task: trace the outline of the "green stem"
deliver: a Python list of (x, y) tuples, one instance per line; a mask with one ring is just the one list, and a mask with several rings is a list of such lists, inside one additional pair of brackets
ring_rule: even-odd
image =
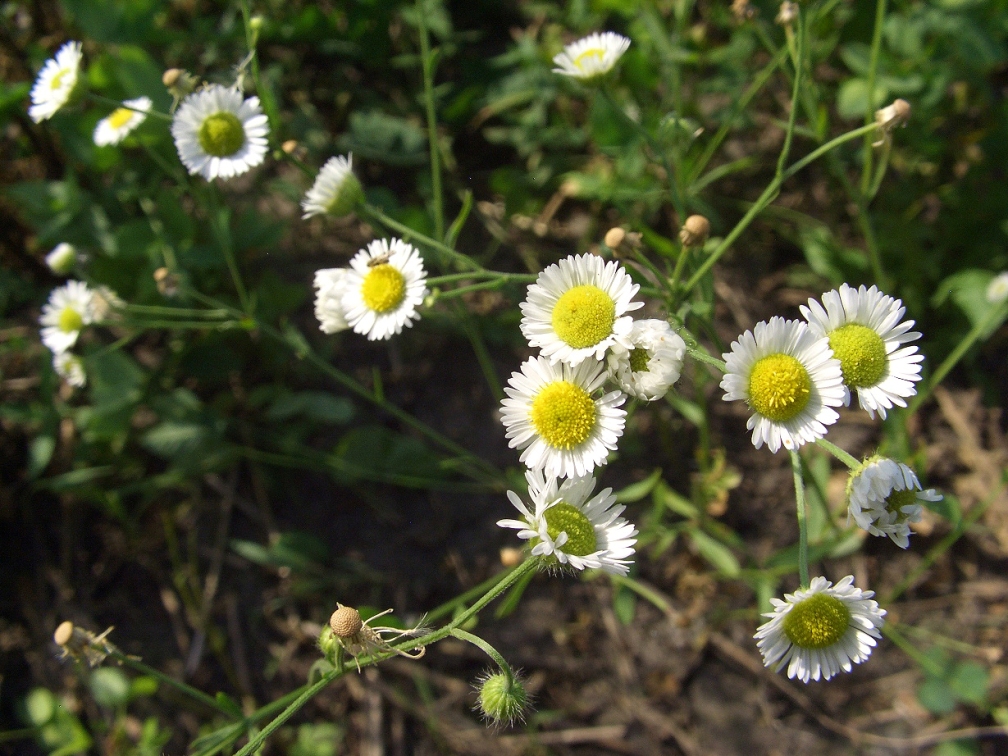
[(127, 327), (141, 329), (217, 329), (224, 330), (242, 327), (241, 322), (230, 320), (195, 320), (191, 321), (181, 320), (140, 320), (124, 319), (121, 324)]
[(417, 0), (416, 4), (421, 52), (425, 105), (429, 145), (433, 198), (433, 210), (436, 236), (438, 240), (444, 239), (444, 213), (439, 148), (433, 88), (433, 60), (426, 17), (425, 0)]
[(807, 15), (799, 7), (797, 50), (795, 58), (795, 73), (791, 103), (784, 143), (777, 163), (776, 176), (781, 177), (790, 152), (794, 132), (805, 65), (804, 59), (805, 53), (807, 28)]
[(147, 665), (140, 661), (117, 650), (109, 652), (109, 656), (118, 662), (143, 674), (154, 678), (177, 689), (192, 698), (220, 712), (233, 719), (234, 715), (230, 709), (221, 705), (217, 700), (203, 692), (156, 669)]
[(456, 628), (451, 631), (452, 636), (469, 643), (475, 646), (491, 657), (503, 672), (513, 679), (514, 674), (510, 666), (501, 654), (490, 644), (480, 637), (459, 628)]
[(504, 393), (494, 365), (478, 327), (469, 313), (461, 306), (454, 307), (456, 316), (461, 327), (469, 340), (492, 395), (497, 403), (504, 399)]
[(201, 317), (212, 318), (230, 318), (230, 312), (225, 309), (217, 309), (211, 310), (187, 308), (181, 308), (166, 306), (143, 305), (126, 303), (121, 311), (142, 314), (162, 315), (197, 318)]
[(226, 209), (221, 208), (216, 187), (208, 184), (206, 191), (209, 201), (211, 217), (211, 227), (225, 260), (241, 304), (242, 312), (247, 315), (251, 315), (249, 298), (234, 255), (229, 226), (229, 214)]
[[(873, 35), (867, 79), (867, 99), (865, 115), (865, 125), (874, 123), (874, 92), (877, 75), (881, 43), (886, 11), (887, 0), (877, 0)], [(860, 191), (863, 197), (868, 196), (872, 175), (873, 144), (872, 136), (866, 135), (863, 147), (863, 162)]]
[(698, 346), (687, 345), (687, 353), (696, 360), (703, 363), (711, 365), (719, 369), (722, 373), (726, 372), (726, 362), (710, 355), (703, 349)]
[(438, 252), (455, 263), (475, 271), (484, 271), (483, 267), (467, 256), (438, 241), (420, 233), (388, 216), (380, 209), (370, 205), (365, 205), (360, 209), (378, 223), (401, 234), (406, 241), (414, 240), (422, 246), (427, 247)]
[(886, 637), (931, 675), (940, 678), (944, 676), (945, 670), (937, 662), (921, 652), (897, 630), (895, 624), (889, 623), (881, 627), (882, 634)]
[(859, 468), (861, 466), (861, 462), (844, 450), (824, 438), (820, 438), (815, 441), (817, 445), (826, 450), (852, 470)]
[(517, 567), (513, 567), (502, 571), (483, 582), (456, 597), (441, 605), (426, 614), (426, 621), (433, 621), (454, 612), (457, 607), (465, 604), (474, 598), (482, 594), (491, 587), (496, 584)]
[(608, 576), (614, 584), (625, 587), (643, 598), (667, 615), (671, 615), (675, 614), (673, 607), (665, 596), (656, 589), (649, 585), (628, 576), (612, 574), (608, 574)]
[(110, 105), (118, 109), (124, 109), (154, 117), (166, 121), (170, 123), (174, 120), (172, 116), (153, 109), (145, 111), (127, 105), (123, 102), (115, 99), (106, 97), (92, 92), (88, 92), (87, 97), (92, 100), (100, 103)]
[(799, 574), (801, 587), (805, 588), (809, 586), (808, 545), (808, 535), (806, 513), (806, 507), (800, 457), (795, 450), (790, 450), (796, 498), (796, 509), (799, 528)]
[(926, 385), (913, 399), (909, 404), (906, 413), (907, 418), (913, 415), (938, 385), (962, 358), (965, 354), (995, 322), (1004, 316), (1004, 305), (992, 307), (988, 314), (975, 325), (966, 336), (946, 358), (928, 380)]
[(451, 274), (433, 277), (429, 277), (426, 282), (428, 287), (432, 287), (451, 282), (485, 278), (500, 279), (511, 282), (532, 283), (536, 281), (539, 276), (532, 274), (507, 273), (489, 270), (483, 271), (475, 271), (463, 273)]
[(474, 284), (468, 286), (458, 287), (444, 291), (439, 292), (437, 299), (442, 300), (460, 296), (467, 293), (484, 290), (491, 290), (502, 287), (508, 282), (504, 279), (495, 280)]
[(704, 262), (684, 286), (687, 291), (692, 290), (762, 210), (772, 202), (784, 181), (796, 174), (820, 157), (841, 145), (875, 131), (876, 126), (872, 124), (845, 133), (824, 144), (795, 163), (772, 181), (745, 215)]

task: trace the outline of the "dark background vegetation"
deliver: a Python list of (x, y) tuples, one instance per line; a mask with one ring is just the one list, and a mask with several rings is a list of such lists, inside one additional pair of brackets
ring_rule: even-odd
[[(171, 66), (226, 84), (248, 49), (238, 4), (183, 0), (0, 2), (0, 397), (0, 729), (28, 728), (25, 696), (41, 687), (62, 702), (46, 729), (0, 744), (0, 754), (75, 752), (86, 729), (92, 753), (178, 753), (213, 724), (213, 713), (174, 694), (60, 662), (51, 632), (65, 618), (97, 633), (114, 624), (113, 642), (157, 668), (253, 709), (301, 685), (318, 654), (314, 641), (337, 601), (414, 618), (496, 573), (512, 539), (493, 524), (511, 508), (501, 491), (470, 491), (432, 447), (387, 414), (335, 384), (285, 342), (255, 328), (208, 331), (93, 329), (82, 338), (90, 384), (77, 393), (60, 386), (38, 337), (38, 309), (56, 284), (43, 255), (62, 240), (87, 252), (86, 274), (132, 302), (167, 305), (152, 277), (170, 244), (190, 286), (235, 302), (213, 224), (223, 216), (262, 322), (303, 337), (329, 363), (520, 480), (517, 453), (507, 449), (494, 398), (469, 342), (485, 343), (500, 382), (528, 355), (517, 327), (520, 286), (435, 308), (400, 338), (381, 344), (319, 334), (311, 309), (313, 271), (342, 264), (380, 230), (359, 219), (301, 221), (297, 203), (309, 182), (289, 163), (277, 161), (225, 186), (226, 216), (177, 189), (156, 164), (178, 165), (166, 128), (150, 119), (126, 148), (94, 148), (90, 134), (107, 107), (90, 104), (36, 126), (26, 116), (26, 95), (41, 64), (67, 39), (83, 39), (90, 87), (111, 99), (149, 94), (163, 110), (172, 103), (159, 78)], [(619, 489), (656, 475), (663, 481), (628, 507), (643, 536), (635, 577), (655, 592), (654, 604), (607, 580), (539, 577), (476, 627), (526, 676), (537, 707), (523, 727), (489, 731), (476, 720), (472, 682), (489, 664), (470, 647), (445, 641), (418, 663), (398, 660), (339, 681), (279, 732), (267, 752), (299, 754), (552, 753), (1004, 753), (1007, 741), (988, 730), (1008, 724), (1008, 499), (1004, 491), (1008, 333), (1003, 325), (984, 336), (915, 417), (881, 424), (847, 411), (830, 438), (857, 456), (883, 445), (948, 494), (902, 553), (881, 539), (839, 543), (821, 515), (821, 573), (890, 594), (910, 575), (912, 584), (886, 607), (910, 648), (885, 639), (868, 663), (832, 682), (800, 686), (763, 670), (752, 639), (761, 601), (797, 585), (788, 550), (797, 535), (788, 461), (750, 446), (742, 409), (722, 403), (716, 380), (696, 365), (687, 369), (674, 402), (639, 407), (601, 484)], [(595, 251), (611, 225), (639, 232), (656, 260), (666, 262), (679, 227), (654, 150), (610, 104), (617, 101), (691, 170), (709, 137), (729, 120), (734, 128), (710, 167), (728, 166), (722, 178), (688, 193), (689, 209), (710, 216), (715, 236), (727, 233), (772, 177), (790, 101), (790, 77), (779, 70), (741, 115), (731, 106), (784, 40), (773, 3), (754, 3), (755, 18), (741, 23), (721, 1), (432, 2), (426, 12), (439, 55), (436, 91), (449, 220), (471, 192), (476, 202), (457, 247), (493, 269), (532, 273), (572, 252)], [(914, 117), (895, 134), (890, 171), (868, 212), (891, 294), (904, 299), (933, 369), (988, 312), (982, 291), (993, 274), (1007, 267), (1008, 7), (1004, 1), (889, 2), (874, 105), (909, 99)], [(371, 203), (424, 234), (433, 230), (415, 3), (386, 0), (345, 2), (266, 1), (251, 8), (265, 19), (259, 42), (263, 100), (309, 166), (349, 150)], [(797, 316), (797, 305), (842, 281), (871, 284), (865, 228), (848, 186), (859, 179), (860, 143), (796, 176), (690, 300), (685, 315), (713, 353), (771, 314)], [(813, 63), (793, 156), (863, 121), (874, 3), (836, 2), (814, 23)], [(576, 36), (604, 28), (632, 37), (608, 101), (550, 72), (552, 55)], [(813, 492), (842, 528), (844, 471), (810, 450)]]

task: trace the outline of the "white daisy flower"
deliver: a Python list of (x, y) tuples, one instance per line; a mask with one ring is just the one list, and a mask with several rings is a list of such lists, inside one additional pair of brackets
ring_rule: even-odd
[(70, 281), (63, 286), (55, 289), (51, 292), (48, 302), (43, 307), (40, 319), (42, 341), (55, 355), (69, 350), (76, 342), (83, 326), (94, 322), (94, 294), (84, 283), (77, 281)]
[(832, 355), (827, 339), (814, 336), (805, 323), (774, 316), (767, 322), (758, 323), (753, 332), (747, 331), (731, 344), (732, 352), (721, 355), (726, 363), (726, 373), (719, 386), (726, 391), (724, 401), (744, 400), (755, 413), (748, 419), (747, 428), (753, 431), (752, 442), (758, 450), (765, 442), (773, 453), (781, 447), (791, 450), (826, 435), (826, 426), (836, 422), (839, 416), (832, 408), (842, 404), (844, 394), (840, 364)]
[(922, 514), (922, 502), (936, 502), (943, 498), (932, 489), (922, 490), (919, 480), (911, 468), (891, 459), (873, 456), (852, 473), (847, 485), (847, 497), (849, 514), (861, 528), (876, 536), (889, 536), (895, 544), (904, 549), (909, 547), (910, 523), (920, 521)]
[(999, 304), (1008, 300), (1008, 270), (994, 277), (989, 283), (985, 293), (987, 301), (992, 304)]
[(200, 174), (208, 181), (217, 178), (228, 179), (244, 173), (263, 162), (267, 151), (268, 120), (262, 111), (257, 96), (244, 99), (239, 89), (213, 84), (190, 94), (182, 102), (175, 115), (170, 129), (181, 160), (191, 175)]
[(789, 679), (797, 678), (806, 683), (810, 680), (828, 680), (842, 669), (850, 673), (853, 664), (866, 661), (880, 636), (879, 628), (883, 625), (885, 613), (872, 598), (875, 592), (862, 590), (853, 586), (853, 577), (848, 575), (831, 588), (832, 582), (823, 577), (814, 578), (809, 587), (784, 596), (784, 600), (770, 598), (775, 611), (762, 615), (772, 619), (759, 627), (754, 637), (763, 656), (765, 665), (779, 671), (786, 665)]
[(28, 114), (36, 124), (50, 118), (68, 102), (78, 82), (79, 70), (82, 59), (82, 46), (80, 42), (71, 41), (64, 44), (57, 52), (54, 58), (47, 60), (37, 78), (30, 94), (32, 105), (29, 109)]
[(620, 408), (626, 398), (621, 391), (613, 391), (596, 398), (594, 394), (602, 387), (607, 377), (604, 364), (590, 359), (573, 368), (565, 363), (552, 364), (545, 357), (532, 357), (522, 364), (520, 372), (513, 373), (505, 390), (506, 397), (501, 404), (501, 414), (510, 448), (523, 449), (520, 459), (531, 470), (544, 470), (546, 475), (561, 477), (583, 476), (605, 463), (609, 452), (615, 448), (624, 428), (626, 412)]
[(555, 65), (554, 72), (575, 78), (586, 80), (607, 73), (630, 46), (630, 39), (613, 32), (595, 33), (565, 46), (564, 50), (552, 58)]
[(83, 366), (82, 360), (76, 355), (68, 351), (55, 353), (53, 359), (53, 366), (56, 373), (71, 386), (79, 388), (83, 387), (86, 383), (86, 375)]
[(584, 254), (565, 258), (543, 270), (535, 283), (528, 286), (527, 297), (520, 307), (522, 313), (521, 330), (531, 346), (540, 348), (545, 357), (575, 366), (590, 358), (601, 360), (612, 345), (619, 341), (629, 349), (628, 337), (633, 326), (632, 318), (627, 313), (642, 307), (644, 303), (631, 301), (639, 289), (616, 261), (606, 262), (596, 255)]
[(303, 220), (316, 215), (329, 214), (337, 217), (347, 215), (359, 204), (363, 197), (360, 183), (352, 172), (352, 153), (346, 157), (338, 156), (330, 158), (320, 170), (313, 185), (307, 192), (301, 204), (304, 212)]
[(72, 271), (77, 259), (76, 249), (70, 244), (65, 242), (61, 242), (48, 253), (45, 258), (45, 262), (52, 272), (58, 275), (67, 275)]
[(116, 109), (108, 116), (97, 123), (92, 139), (97, 146), (117, 145), (129, 134), (144, 122), (153, 104), (149, 97), (141, 96), (142, 97), (124, 101), (122, 107)]
[(420, 316), (416, 309), (423, 301), (428, 292), (425, 285), (427, 275), (418, 251), (411, 245), (399, 239), (379, 239), (372, 242), (351, 259), (342, 298), (345, 319), (355, 333), (367, 335), (369, 340), (387, 339), (413, 324)]
[(317, 291), (315, 302), (315, 315), (319, 322), (321, 331), (328, 334), (335, 333), (349, 328), (342, 302), (348, 276), (350, 271), (346, 268), (319, 269), (314, 276), (314, 286)]
[(843, 283), (839, 289), (828, 292), (821, 297), (825, 308), (816, 300), (810, 298), (808, 305), (800, 308), (814, 335), (827, 337), (835, 358), (840, 361), (844, 380), (844, 406), (850, 403), (850, 390), (856, 389), (860, 406), (873, 418), (876, 410), (884, 420), (887, 411), (895, 405), (906, 407), (905, 398), (916, 394), (915, 382), (919, 381), (923, 357), (915, 346), (902, 346), (921, 337), (920, 333), (909, 331), (915, 321), (899, 322), (905, 312), (901, 301), (880, 293), (875, 286), (855, 289)]
[(608, 368), (610, 377), (618, 383), (625, 392), (638, 398), (653, 401), (664, 396), (673, 384), (679, 379), (686, 351), (686, 343), (671, 327), (667, 321), (654, 319), (635, 321), (629, 335), (630, 349), (625, 348), (621, 343), (614, 344), (608, 356)]
[(597, 479), (590, 475), (568, 478), (558, 488), (558, 479), (554, 476), (545, 477), (539, 469), (526, 472), (529, 498), (534, 506), (530, 509), (515, 492), (508, 491), (508, 498), (523, 516), (522, 520), (505, 519), (498, 521), (497, 526), (519, 530), (518, 537), (532, 543), (532, 556), (553, 556), (560, 565), (569, 565), (575, 569), (600, 569), (613, 574), (624, 575), (628, 573), (638, 532), (634, 526), (619, 515), (626, 509), (623, 505), (615, 505), (616, 498), (609, 487), (592, 496)]

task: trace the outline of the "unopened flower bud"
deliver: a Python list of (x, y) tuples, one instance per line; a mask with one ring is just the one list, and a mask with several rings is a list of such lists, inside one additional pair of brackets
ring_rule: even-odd
[(293, 139), (283, 141), (281, 148), (283, 152), (289, 155), (294, 153), (297, 149), (299, 145), (298, 141)]
[(509, 725), (523, 719), (525, 707), (528, 703), (528, 696), (522, 683), (516, 676), (503, 672), (497, 672), (486, 676), (480, 683), (478, 708), (489, 723)]
[(684, 246), (690, 248), (703, 246), (709, 236), (710, 230), (710, 223), (704, 216), (698, 215), (691, 215), (686, 220), (680, 230), (679, 236), (680, 240)]
[(74, 626), (72, 622), (68, 621), (63, 621), (57, 628), (54, 634), (54, 640), (57, 645), (62, 646), (66, 646), (71, 640), (73, 636)]
[(612, 249), (617, 249), (623, 242), (626, 236), (626, 232), (621, 227), (613, 227), (607, 231), (604, 237), (604, 242), (606, 246)]
[(178, 68), (170, 68), (163, 73), (162, 80), (165, 87), (169, 89), (175, 85), (183, 74), (183, 70)]
[(783, 26), (787, 26), (791, 24), (797, 19), (799, 10), (797, 3), (785, 1), (781, 4), (778, 15), (775, 20), (776, 23)]
[(333, 633), (337, 638), (344, 639), (351, 638), (357, 635), (360, 631), (363, 625), (359, 612), (354, 608), (345, 606), (339, 606), (337, 610), (331, 615), (329, 623)]
[(987, 286), (986, 293), (986, 298), (990, 304), (1000, 304), (1008, 300), (1008, 270), (994, 277)]
[(876, 111), (875, 116), (876, 124), (881, 128), (888, 132), (898, 126), (905, 125), (909, 119), (911, 112), (911, 105), (905, 100), (901, 99), (897, 99), (890, 105)]
[(77, 259), (77, 254), (75, 249), (70, 243), (62, 242), (55, 247), (45, 258), (47, 266), (55, 273), (59, 275), (67, 275), (72, 271)]
[(320, 650), (325, 658), (329, 660), (334, 659), (339, 643), (334, 632), (330, 626), (325, 626), (320, 633), (317, 643)]
[(257, 35), (262, 30), (264, 23), (264, 18), (260, 15), (253, 15), (249, 20), (249, 26), (252, 32)]

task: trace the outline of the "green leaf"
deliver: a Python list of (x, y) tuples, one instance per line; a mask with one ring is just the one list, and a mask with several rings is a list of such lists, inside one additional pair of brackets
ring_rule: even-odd
[(976, 662), (968, 661), (954, 665), (948, 684), (958, 699), (982, 707), (986, 702), (987, 690), (989, 678), (986, 668)]
[(637, 601), (637, 594), (625, 586), (619, 584), (614, 592), (613, 597), (613, 609), (616, 616), (623, 625), (628, 626), (633, 622)]
[(141, 442), (144, 447), (153, 453), (163, 458), (170, 459), (179, 455), (193, 450), (200, 446), (207, 436), (207, 429), (202, 423), (167, 421), (154, 426), (143, 435)]
[(219, 706), (237, 718), (243, 718), (244, 714), (240, 706), (234, 699), (223, 692), (217, 692), (214, 698)]
[(122, 671), (114, 667), (100, 667), (92, 672), (89, 681), (89, 686), (94, 699), (103, 707), (113, 709), (123, 706), (128, 702), (130, 693), (130, 682)]
[(342, 741), (345, 735), (345, 730), (336, 724), (328, 722), (301, 724), (297, 730), (297, 738), (289, 752), (290, 756), (335, 756), (340, 750)]
[(426, 481), (441, 480), (445, 478), (445, 471), (441, 468), (439, 458), (419, 440), (396, 432), (381, 426), (370, 425), (353, 429), (342, 438), (335, 451), (335, 456), (345, 473), (352, 478), (374, 479), (407, 485), (421, 485)]
[(212, 756), (230, 746), (245, 733), (245, 722), (230, 724), (209, 733), (199, 736), (189, 744), (189, 756)]
[(156, 678), (149, 676), (138, 676), (132, 680), (130, 687), (130, 699), (152, 696), (158, 691), (159, 683)]
[(47, 689), (39, 687), (32, 690), (25, 699), (24, 706), (28, 722), (35, 727), (40, 727), (51, 721), (56, 714), (58, 707), (58, 702), (52, 692)]
[(664, 481), (660, 481), (655, 487), (653, 491), (652, 497), (655, 504), (666, 507), (671, 511), (688, 519), (696, 519), (699, 515), (699, 510), (688, 500), (665, 484)]
[[(849, 120), (863, 119), (865, 113), (868, 108), (868, 85), (864, 79), (855, 78), (846, 80), (840, 87), (837, 97), (837, 110), (841, 118)], [(877, 108), (883, 105), (889, 93), (882, 83), (877, 81), (875, 87), (871, 108)]]
[(930, 711), (938, 715), (951, 713), (956, 708), (956, 698), (945, 680), (936, 677), (928, 676), (918, 689), (917, 694), (919, 702)]
[(354, 111), (349, 118), (349, 129), (336, 141), (340, 151), (353, 153), (364, 159), (394, 165), (421, 165), (427, 161), (426, 137), (423, 131), (410, 121), (375, 110), (364, 112)]
[(535, 571), (530, 571), (521, 577), (518, 581), (508, 592), (497, 608), (494, 613), (495, 618), (500, 619), (509, 615), (517, 608), (525, 591), (535, 574)]
[(639, 501), (649, 495), (661, 479), (662, 469), (657, 467), (647, 478), (627, 486), (616, 493), (616, 501), (620, 503), (631, 503)]
[(48, 465), (56, 448), (56, 441), (54, 437), (50, 435), (41, 435), (33, 439), (29, 447), (28, 474), (29, 478), (35, 478), (43, 472)]
[(284, 421), (294, 417), (298, 417), (317, 422), (344, 425), (350, 422), (354, 415), (354, 405), (349, 399), (318, 391), (304, 391), (278, 397), (266, 412), (266, 418), (273, 421)]
[(732, 552), (728, 548), (705, 533), (697, 529), (687, 530), (687, 535), (691, 539), (699, 554), (724, 576), (729, 577), (738, 577), (741, 572), (740, 564)]

